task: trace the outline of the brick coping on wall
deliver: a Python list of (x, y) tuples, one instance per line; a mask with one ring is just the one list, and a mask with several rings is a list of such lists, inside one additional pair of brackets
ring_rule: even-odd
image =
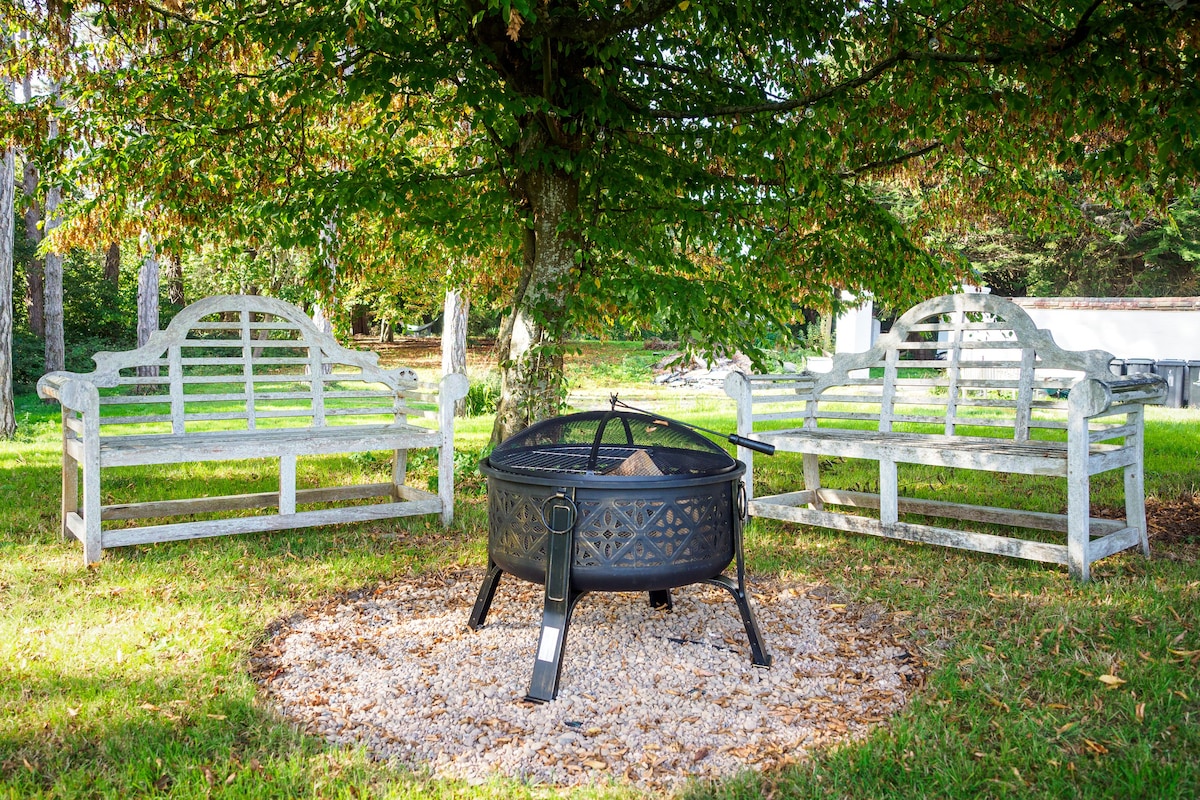
[(1010, 299), (1016, 304), (1027, 309), (1111, 310), (1194, 311), (1200, 311), (1200, 297), (1111, 298), (1087, 297), (1018, 297)]

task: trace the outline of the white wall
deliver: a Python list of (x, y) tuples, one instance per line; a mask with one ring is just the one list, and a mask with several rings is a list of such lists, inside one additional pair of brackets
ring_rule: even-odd
[(1014, 301), (1023, 307), (1038, 327), (1048, 329), (1058, 345), (1071, 350), (1094, 349), (1105, 350), (1122, 359), (1130, 358), (1200, 360), (1200, 298), (1153, 298), (1116, 300), (1105, 298), (1018, 298)]
[[(868, 351), (878, 336), (879, 324), (873, 315), (873, 301), (866, 297), (857, 307), (847, 310), (836, 318), (834, 330), (834, 343), (835, 353), (855, 353)], [(846, 301), (853, 301), (853, 296), (843, 292), (842, 299)]]

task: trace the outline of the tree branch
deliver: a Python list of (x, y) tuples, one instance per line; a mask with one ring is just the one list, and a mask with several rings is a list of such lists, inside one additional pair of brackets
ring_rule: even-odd
[(635, 10), (615, 15), (608, 19), (565, 19), (549, 21), (543, 27), (540, 23), (532, 27), (531, 35), (544, 33), (554, 38), (590, 44), (599, 44), (621, 34), (652, 24), (677, 8), (680, 0), (648, 0), (639, 4)]
[(684, 111), (646, 109), (642, 112), (653, 118), (683, 120), (769, 113), (776, 114), (807, 107), (840, 93), (869, 83), (902, 61), (912, 60), (913, 56), (906, 50), (900, 50), (854, 78), (839, 83), (818, 92), (789, 100), (730, 106), (720, 106), (698, 111)]
[[(931, 49), (919, 51), (903, 49), (897, 51), (858, 76), (833, 85), (825, 89), (805, 96), (782, 101), (720, 106), (695, 111), (640, 108), (641, 113), (656, 119), (688, 120), (758, 114), (778, 114), (814, 105), (833, 96), (869, 83), (904, 61), (922, 61), (996, 66), (1014, 63), (1031, 58), (1042, 58), (1060, 55), (1081, 45), (1094, 30), (1090, 23), (1105, 0), (1094, 0), (1067, 35), (1057, 41), (1047, 40), (1026, 48), (1009, 52), (946, 53)], [(627, 97), (622, 97), (634, 107), (639, 107)], [(667, 70), (666, 64), (659, 67)]]
[(894, 157), (864, 164), (842, 173), (842, 177), (856, 177), (873, 170), (896, 166), (909, 160), (917, 158), (944, 147), (944, 142), (935, 142), (926, 146), (902, 153)]

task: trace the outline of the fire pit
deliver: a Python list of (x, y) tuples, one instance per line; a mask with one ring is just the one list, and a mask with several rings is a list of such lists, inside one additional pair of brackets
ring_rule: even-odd
[[(489, 516), (488, 569), (468, 623), (474, 629), (483, 625), (502, 574), (507, 573), (545, 586), (542, 627), (527, 699), (543, 703), (556, 697), (570, 615), (582, 595), (598, 591), (647, 591), (652, 606), (671, 608), (670, 589), (702, 581), (725, 588), (736, 600), (749, 641), (753, 664), (767, 667), (771, 660), (763, 645), (745, 587), (741, 532), (745, 514), (744, 465), (687, 424), (633, 410), (617, 410), (619, 402), (614, 396), (611, 410), (576, 414), (542, 421), (500, 444), (479, 466), (488, 481)], [(736, 580), (722, 573), (736, 559)], [(734, 437), (741, 445), (763, 446)]]

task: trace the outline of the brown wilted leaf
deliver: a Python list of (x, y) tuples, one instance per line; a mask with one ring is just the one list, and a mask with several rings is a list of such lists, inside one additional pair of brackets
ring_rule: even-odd
[(1111, 674), (1100, 675), (1098, 679), (1107, 685), (1113, 687), (1119, 686), (1127, 682), (1125, 680)]
[(517, 10), (514, 8), (510, 10), (507, 28), (507, 33), (510, 39), (515, 42), (519, 37), (520, 30), (523, 24), (523, 19)]

